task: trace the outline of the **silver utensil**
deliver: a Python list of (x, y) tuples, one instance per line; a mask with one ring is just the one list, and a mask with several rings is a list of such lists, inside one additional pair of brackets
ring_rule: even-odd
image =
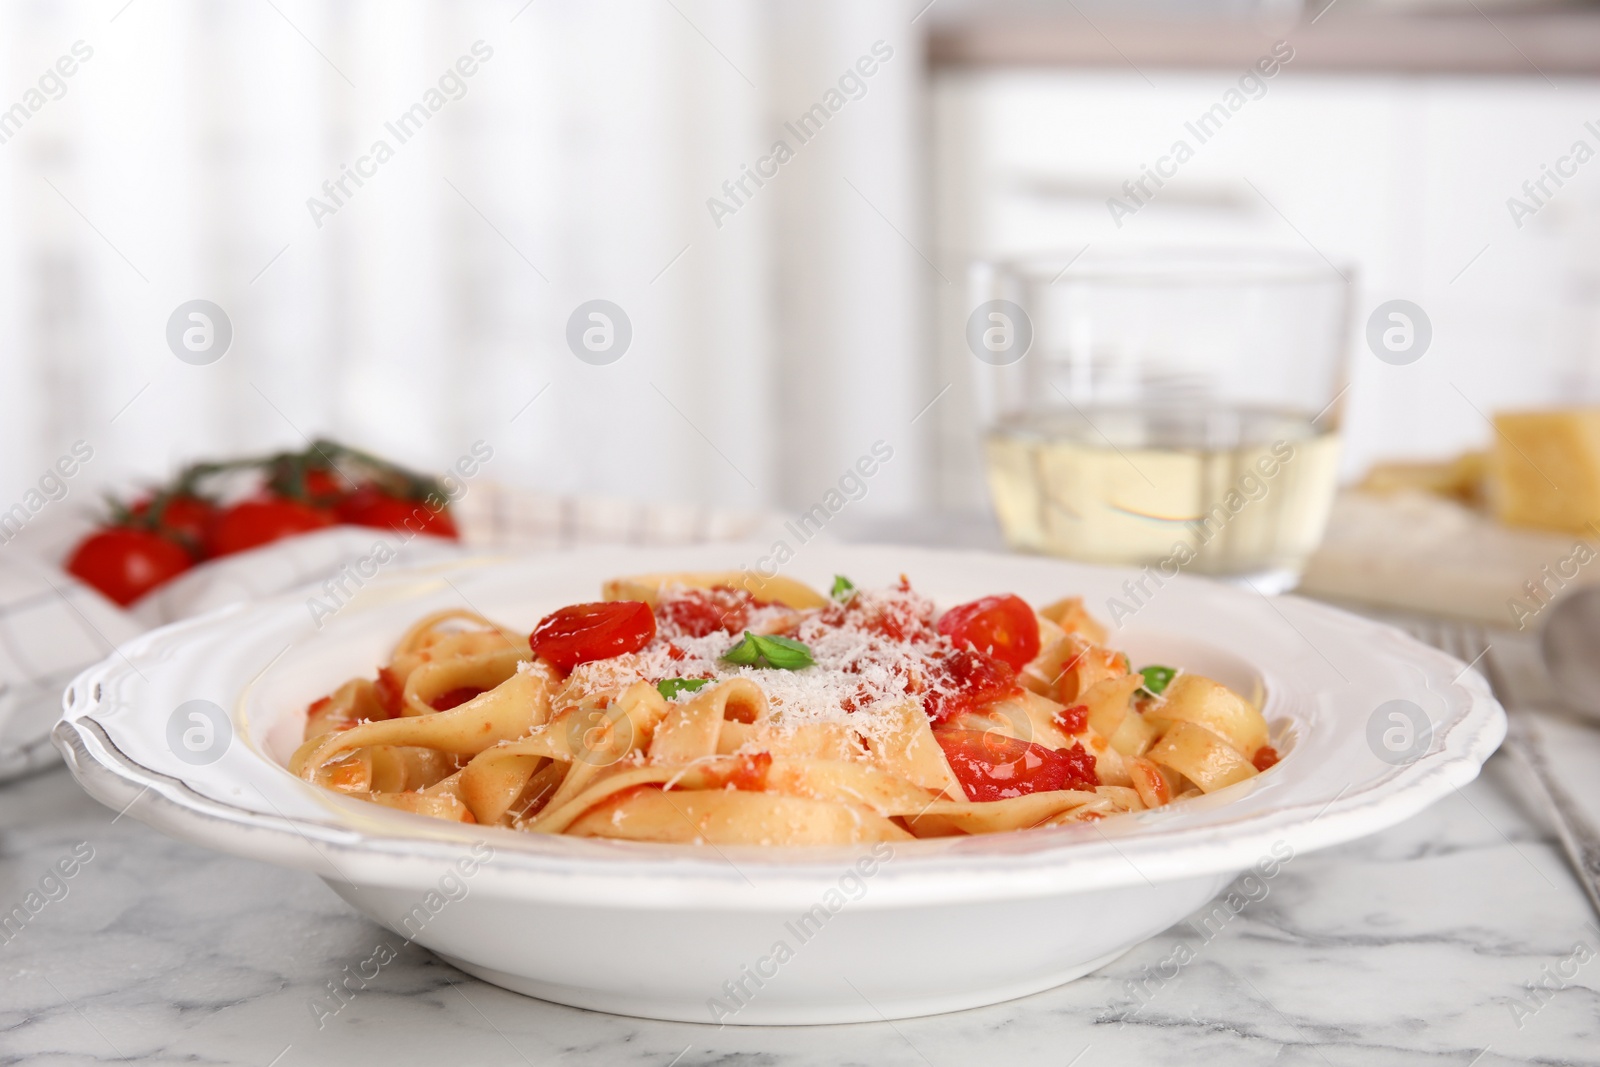
[(1578, 589), (1552, 605), (1540, 639), (1542, 657), (1560, 698), (1572, 710), (1590, 719), (1600, 720), (1600, 588)]
[[(1527, 705), (1518, 699), (1511, 679), (1496, 660), (1493, 640), (1484, 627), (1470, 623), (1439, 619), (1401, 621), (1400, 625), (1419, 639), (1481, 669), (1497, 699), (1506, 707), (1509, 730), (1503, 747), (1528, 770), (1536, 800), (1556, 831), (1568, 859), (1596, 913), (1600, 916), (1600, 828), (1596, 827), (1555, 776), (1544, 757), (1541, 739), (1532, 717), (1518, 710)], [(1600, 671), (1600, 665), (1590, 664), (1592, 670)], [(1600, 641), (1595, 642), (1596, 652), (1600, 652)]]

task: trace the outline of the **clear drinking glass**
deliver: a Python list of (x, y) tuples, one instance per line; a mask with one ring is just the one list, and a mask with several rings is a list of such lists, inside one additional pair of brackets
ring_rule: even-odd
[(1340, 407), (1345, 381), (1351, 271), (1313, 256), (1248, 250), (1171, 250), (975, 264), (966, 340), (978, 362), (978, 400), (987, 425), (985, 445), (989, 486), (1001, 526), (1012, 547), (1097, 562), (1150, 567), (1166, 577), (1184, 571), (1249, 581), (1265, 593), (1291, 588), (1322, 536), (1336, 485)]

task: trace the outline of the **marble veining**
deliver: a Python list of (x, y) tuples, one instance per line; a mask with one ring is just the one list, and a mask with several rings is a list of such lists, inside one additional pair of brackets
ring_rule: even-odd
[[(0, 910), (22, 903), (75, 847), (94, 855), (57, 884), (21, 929), (0, 933), (0, 1063), (57, 1064), (132, 1062), (238, 1065), (367, 1064), (826, 1065), (1182, 1065), (1600, 1064), (1600, 958), (1570, 963), (1578, 941), (1600, 950), (1600, 929), (1547, 831), (1528, 819), (1503, 756), (1494, 758), (1480, 780), (1391, 831), (1341, 847), (1292, 857), (1271, 880), (1234, 887), (1243, 906), (1221, 920), (1211, 905), (1100, 971), (1067, 986), (998, 1006), (930, 1018), (835, 1027), (724, 1028), (623, 1018), (541, 1003), (478, 982), (359, 916), (313, 876), (226, 857), (170, 839), (90, 801), (60, 768), (0, 787)], [(328, 985), (372, 958), (382, 944), (393, 953), (347, 1001), (329, 1001)], [(1564, 959), (1578, 971), (1562, 988), (1528, 991)]]

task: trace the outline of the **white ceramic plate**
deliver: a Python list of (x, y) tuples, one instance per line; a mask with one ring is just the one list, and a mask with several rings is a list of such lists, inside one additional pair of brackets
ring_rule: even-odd
[[(306, 704), (353, 674), (370, 674), (408, 624), (428, 610), (465, 604), (521, 628), (562, 604), (595, 598), (605, 576), (755, 563), (767, 545), (666, 550), (606, 549), (514, 561), (447, 563), (376, 581), (318, 630), (305, 599), (291, 596), (218, 612), (143, 635), (74, 680), (55, 739), (77, 778), (99, 800), (169, 833), (228, 852), (314, 872), (361, 911), (475, 975), (523, 993), (582, 1007), (656, 1018), (729, 1023), (836, 1023), (933, 1013), (987, 1004), (1044, 989), (1089, 972), (1197, 909), (1243, 870), (1274, 877), (1296, 855), (1390, 827), (1472, 779), (1504, 735), (1504, 715), (1477, 674), (1396, 631), (1323, 606), (1180, 577), (1155, 588), (1112, 639), (1136, 661), (1182, 665), (1259, 695), (1284, 760), (1269, 773), (1198, 801), (1087, 826), (853, 849), (777, 850), (645, 845), (527, 834), (433, 821), (337, 796), (296, 780), (281, 766), (299, 739)], [(1103, 619), (1135, 573), (1036, 558), (815, 544), (804, 546), (785, 572), (824, 588), (836, 572), (868, 585), (886, 584), (902, 573), (943, 605), (1005, 590), (1039, 603), (1079, 593)], [(194, 699), (215, 702), (226, 714), (207, 731), (178, 709)], [(1424, 718), (1408, 736), (1392, 701), (1414, 704)]]

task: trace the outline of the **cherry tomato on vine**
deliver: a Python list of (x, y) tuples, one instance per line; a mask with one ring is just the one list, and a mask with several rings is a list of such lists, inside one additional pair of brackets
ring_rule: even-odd
[[(181, 495), (169, 497), (162, 506), (154, 525), (155, 531), (177, 540), (194, 551), (200, 551), (208, 541), (219, 510), (211, 501), (195, 496)], [(136, 520), (142, 520), (149, 516), (156, 501), (148, 499), (132, 505), (130, 512)]]
[(543, 618), (530, 635), (530, 646), (533, 652), (564, 672), (569, 672), (579, 664), (641, 650), (654, 638), (656, 631), (655, 617), (649, 605), (639, 601), (586, 602), (565, 607)]
[(424, 501), (406, 499), (388, 494), (372, 486), (364, 486), (338, 504), (337, 513), (340, 521), (349, 524), (386, 529), (394, 529), (404, 533), (420, 533), (457, 540), (459, 536), (453, 519), (447, 511), (431, 509)]
[(335, 471), (323, 469), (310, 469), (305, 472), (304, 479), (305, 494), (315, 506), (335, 506), (351, 492), (347, 489), (344, 479)]
[(951, 608), (939, 620), (937, 626), (940, 633), (949, 636), (956, 645), (971, 648), (988, 655), (1019, 671), (1039, 653), (1040, 639), (1037, 618), (1027, 603), (1015, 595), (995, 595)]
[(261, 546), (283, 538), (316, 530), (332, 525), (335, 519), (329, 513), (300, 502), (282, 498), (271, 497), (245, 500), (223, 510), (215, 525), (210, 543), (211, 555), (222, 556)]
[(123, 527), (115, 527), (92, 534), (79, 544), (68, 561), (66, 569), (120, 605), (127, 606), (156, 587), (188, 569), (194, 561), (182, 546), (152, 531)]

